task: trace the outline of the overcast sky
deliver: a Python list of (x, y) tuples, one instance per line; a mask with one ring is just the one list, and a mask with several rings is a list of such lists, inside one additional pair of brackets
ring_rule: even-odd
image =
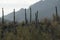
[(0, 0), (0, 18), (2, 13), (1, 10), (2, 12), (2, 8), (4, 8), (4, 10), (5, 14), (3, 15), (6, 15), (11, 12), (12, 12), (15, 7), (16, 11), (17, 11), (22, 8), (27, 8), (31, 5), (41, 0)]

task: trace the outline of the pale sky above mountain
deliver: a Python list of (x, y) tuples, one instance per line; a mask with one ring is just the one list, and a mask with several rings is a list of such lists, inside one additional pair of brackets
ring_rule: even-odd
[(5, 14), (3, 15), (7, 15), (7, 14), (12, 12), (15, 7), (16, 11), (17, 11), (22, 8), (27, 8), (31, 5), (41, 0), (0, 0), (0, 18), (2, 13), (1, 10), (2, 12), (2, 8), (4, 8), (4, 12)]

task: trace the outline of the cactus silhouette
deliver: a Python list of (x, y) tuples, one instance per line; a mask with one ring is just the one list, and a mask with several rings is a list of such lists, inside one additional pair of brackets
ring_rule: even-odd
[(26, 8), (25, 11), (25, 22), (27, 25), (27, 19)]
[(1, 36), (1, 40), (4, 40), (4, 30), (5, 32), (4, 23), (4, 9), (2, 7), (2, 27)]
[(2, 23), (4, 26), (4, 9), (2, 7)]
[(15, 25), (15, 8), (13, 11), (13, 18), (14, 20), (13, 19)]
[(13, 11), (13, 20), (14, 18), (13, 22), (14, 20), (14, 26), (13, 24), (14, 28), (14, 33), (15, 35), (17, 31), (16, 30), (15, 19), (15, 8)]
[(58, 15), (57, 6), (55, 7), (56, 13), (56, 21), (58, 21), (59, 20)]
[(14, 18), (13, 22), (14, 20), (13, 25), (13, 30), (12, 30), (15, 36), (14, 36), (16, 40), (17, 34), (16, 24), (15, 17), (15, 8), (13, 11), (13, 20)]
[(30, 22), (31, 24), (32, 16), (32, 11), (30, 6)]
[(35, 24), (37, 28), (38, 25), (38, 10), (35, 14)]
[(56, 11), (56, 16), (58, 16), (57, 7), (58, 6), (55, 7)]

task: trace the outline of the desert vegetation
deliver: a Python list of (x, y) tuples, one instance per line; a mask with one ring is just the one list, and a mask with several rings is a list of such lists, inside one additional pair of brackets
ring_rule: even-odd
[(38, 10), (35, 14), (35, 21), (32, 21), (32, 9), (30, 7), (30, 22), (28, 22), (26, 12), (26, 8), (25, 11), (25, 22), (23, 22), (19, 23), (15, 21), (15, 8), (13, 11), (13, 20), (14, 18), (13, 22), (9, 22), (9, 23), (4, 22), (4, 11), (2, 7), (2, 23), (0, 23), (0, 40), (60, 40), (60, 20), (58, 19), (60, 19), (58, 15), (57, 6), (55, 7), (56, 11), (56, 15), (54, 15), (52, 16), (53, 20), (52, 20), (45, 18), (44, 20), (40, 21), (39, 22), (38, 13), (39, 13)]

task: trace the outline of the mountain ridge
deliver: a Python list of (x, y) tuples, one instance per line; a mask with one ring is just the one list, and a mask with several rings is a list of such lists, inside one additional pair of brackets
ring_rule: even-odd
[[(32, 10), (32, 20), (35, 20), (35, 14), (37, 11), (38, 9), (39, 15), (38, 16), (40, 17), (38, 17), (40, 20), (46, 17), (51, 19), (52, 17), (53, 12), (55, 15), (55, 6), (59, 7), (58, 8), (58, 15), (60, 12), (59, 13), (60, 7), (60, 5), (59, 0), (58, 1), (54, 0), (47, 0), (43, 1), (40, 1), (30, 6)], [(22, 9), (16, 12), (16, 21), (20, 22), (25, 20), (25, 13), (24, 15), (25, 11), (22, 7)], [(5, 16), (5, 19), (12, 21), (13, 21), (13, 13), (8, 14), (10, 15)], [(30, 8), (28, 8), (27, 11), (27, 18), (29, 22), (30, 15), (30, 11), (29, 13)]]

